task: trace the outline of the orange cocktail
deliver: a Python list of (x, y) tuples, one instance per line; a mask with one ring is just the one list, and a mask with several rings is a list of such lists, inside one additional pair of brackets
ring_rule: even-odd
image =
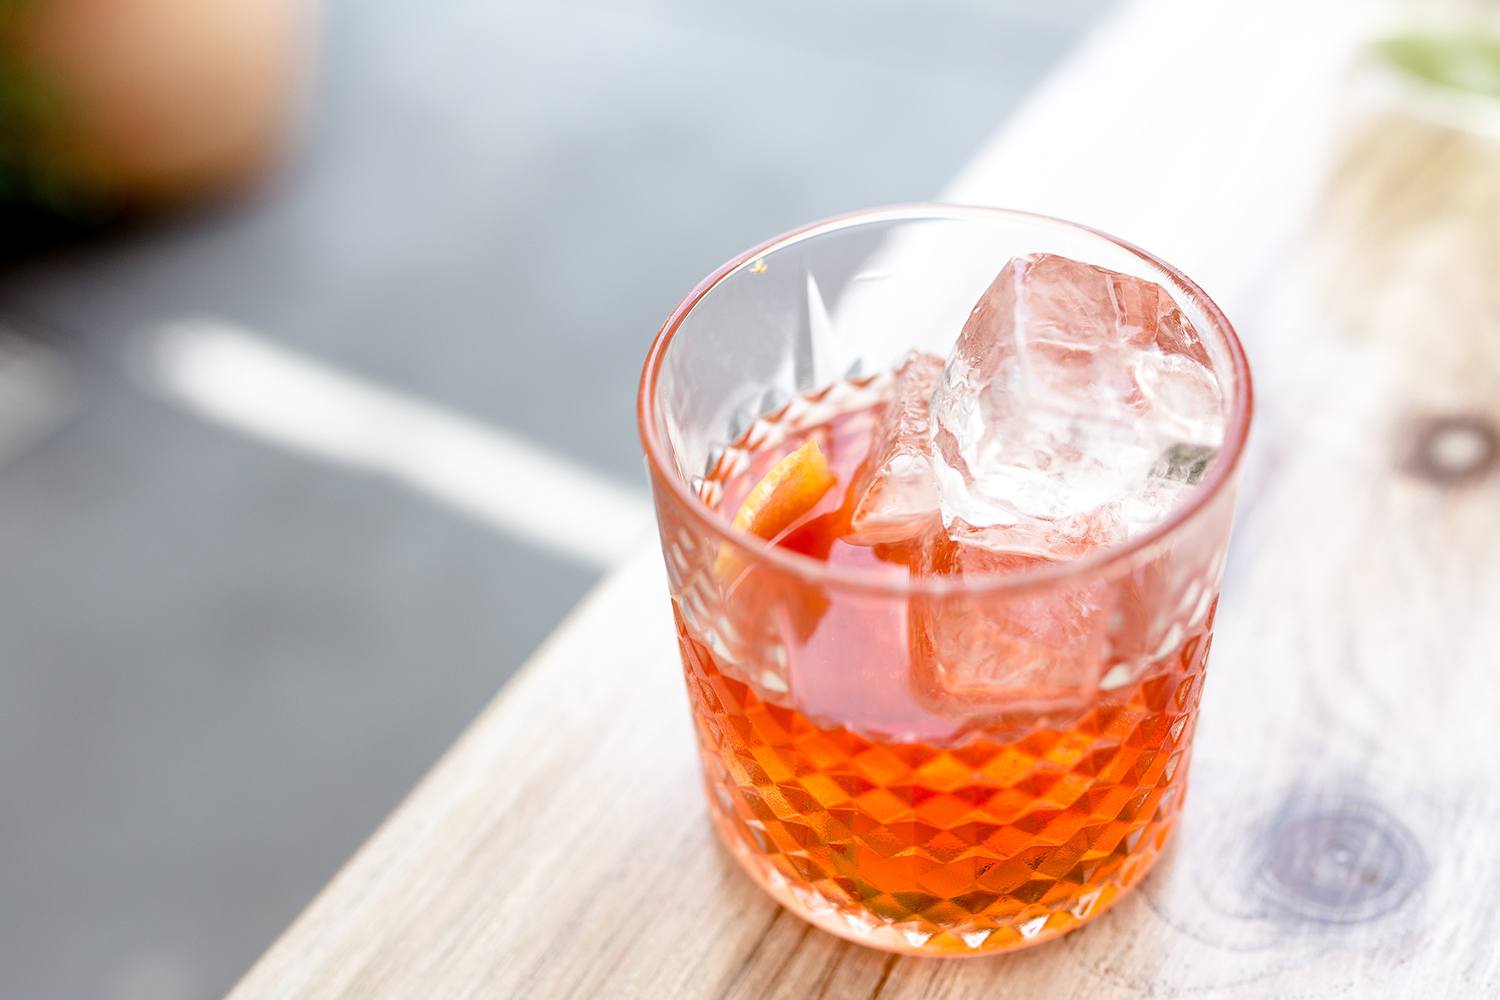
[[(970, 303), (957, 329), (880, 342), (887, 366), (816, 383), (816, 370), (793, 378), (793, 398), (726, 417), (709, 433), (688, 427), (706, 384), (757, 375), (704, 371), (689, 347), (674, 369), (673, 343), (725, 333), (709, 297), (724, 283), (752, 282), (795, 251), (804, 295), (815, 252), (854, 237), (859, 261), (838, 257), (844, 280), (889, 248), (891, 231), (917, 224), (929, 246), (942, 247), (958, 227), (996, 230), (998, 247), (1019, 249), (1056, 222), (1007, 213), (934, 209), (935, 216), (878, 213), (787, 238), (722, 274), (673, 318), (647, 364), (642, 417), (682, 653), (713, 820), (736, 859), (781, 903), (824, 929), (876, 947), (925, 954), (974, 955), (1020, 947), (1061, 934), (1103, 911), (1158, 859), (1181, 809), (1232, 510), (1233, 474), (1248, 417), (1248, 383), (1239, 349), (1221, 316), (1194, 288), (1158, 284), (1159, 262), (1139, 255), (1137, 275), (1118, 267), (1136, 252), (1088, 231), (1069, 231), (1077, 247), (1106, 256), (1101, 266), (1052, 254), (1016, 255), (987, 286), (971, 274), (951, 289), (929, 275), (916, 287)], [(1056, 336), (1055, 299), (1074, 314), (1105, 307), (1110, 322), (1090, 329), (1090, 313)], [(878, 316), (846, 293), (831, 315)], [(767, 381), (788, 370), (766, 354)], [(1000, 443), (983, 438), (991, 425), (1006, 430)]]

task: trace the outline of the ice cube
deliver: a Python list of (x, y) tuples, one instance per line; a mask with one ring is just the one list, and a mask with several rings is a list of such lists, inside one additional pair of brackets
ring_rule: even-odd
[[(1076, 710), (1094, 698), (1108, 660), (1113, 591), (1102, 581), (1087, 578), (1015, 593), (963, 591), (914, 597), (910, 610), (913, 689), (929, 708), (947, 715), (993, 723), (996, 714), (1033, 722), (1038, 715)], [(1048, 563), (1037, 556), (1004, 554), (950, 539), (940, 533), (923, 548), (917, 572), (942, 574), (1015, 573)]]
[(931, 460), (930, 409), (932, 395), (940, 380), (945, 362), (940, 356), (912, 350), (896, 369), (891, 398), (874, 435), (868, 484), (851, 518), (851, 532), (847, 540), (855, 544), (872, 545), (904, 541), (916, 537), (938, 524), (939, 500)]
[(951, 537), (999, 552), (1058, 559), (1121, 541), (1159, 521), (1179, 500), (1185, 486), (1179, 463), (1168, 462), (1167, 476), (1152, 475), (1172, 448), (1193, 447), (1205, 466), (1223, 437), (1222, 397), (1202, 342), (1165, 289), (1151, 282), (1051, 254), (1034, 254), (1008, 262), (974, 308), (960, 335), (932, 401), (933, 464), (943, 520)]

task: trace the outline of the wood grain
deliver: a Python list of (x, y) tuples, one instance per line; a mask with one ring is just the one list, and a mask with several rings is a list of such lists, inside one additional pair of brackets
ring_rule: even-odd
[[(1315, 13), (1277, 65), (1303, 89), (1245, 75), (1277, 11), (1163, 2), (1136, 5), (1080, 54), (954, 189), (964, 199), (1026, 204), (1098, 220), (1200, 274), (1241, 326), (1259, 379), (1260, 409), (1210, 667), (1186, 812), (1174, 850), (1144, 885), (1090, 927), (1037, 950), (971, 962), (901, 959), (849, 945), (811, 929), (764, 898), (715, 844), (706, 821), (659, 557), (650, 541), (602, 584), (237, 987), (234, 997), (484, 996), (489, 997), (875, 998), (1493, 996), (1500, 992), (1500, 771), (1500, 458), (1500, 143), (1430, 121), (1387, 96), (1369, 101), (1371, 69), (1348, 65), (1356, 28)], [(1075, 165), (1050, 187), (1035, 159), (1079, 147), (1078, 123), (1096, 122), (1119, 156), (1085, 175)], [(1181, 44), (1204, 30), (1207, 7), (1249, 41), (1211, 58)], [(1183, 109), (1150, 99), (1192, 82), (1192, 104), (1235, 125), (1173, 132)], [(1149, 110), (1123, 128), (1097, 109), (1104, 88)], [(1226, 157), (1247, 155), (1265, 164), (1221, 171)], [(1152, 66), (1134, 81), (1119, 69)]]

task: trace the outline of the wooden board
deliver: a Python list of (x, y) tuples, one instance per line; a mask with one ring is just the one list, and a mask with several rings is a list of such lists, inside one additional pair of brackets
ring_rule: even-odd
[(238, 986), (234, 997), (854, 997), (1493, 996), (1500, 992), (1500, 736), (1500, 249), (1500, 143), (1422, 120), (1349, 63), (1359, 31), (1343, 6), (1162, 2), (1136, 4), (1093, 39), (953, 188), (965, 200), (1027, 205), (1090, 220), (1157, 250), (1203, 280), (1242, 328), (1259, 382), (1260, 406), (1200, 723), (1191, 792), (1175, 849), (1142, 887), (1087, 929), (1031, 952), (968, 962), (903, 959), (849, 945), (812, 929), (767, 900), (717, 847), (707, 823), (658, 554), (650, 540), (598, 588)]

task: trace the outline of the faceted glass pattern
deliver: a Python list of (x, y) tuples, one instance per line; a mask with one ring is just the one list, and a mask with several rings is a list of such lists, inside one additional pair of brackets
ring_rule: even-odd
[(679, 625), (679, 635), (711, 807), (718, 830), (741, 864), (776, 898), (829, 931), (886, 949), (965, 954), (1006, 950), (1054, 937), (1102, 911), (1143, 875), (1163, 849), (1183, 801), (1188, 759), (1209, 641), (1193, 637), (1130, 690), (1103, 699), (1067, 729), (1042, 728), (1013, 743), (979, 739), (953, 747), (872, 741), (842, 727), (818, 726), (799, 711), (761, 699), (752, 686), (723, 673), (708, 650)]

